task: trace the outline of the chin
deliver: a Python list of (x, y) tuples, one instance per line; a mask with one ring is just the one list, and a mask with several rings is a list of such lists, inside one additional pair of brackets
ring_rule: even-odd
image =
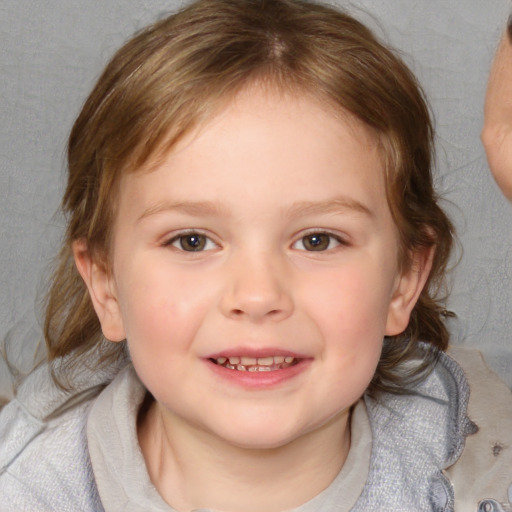
[(245, 425), (241, 425), (234, 431), (232, 427), (227, 431), (217, 434), (218, 437), (222, 438), (225, 442), (234, 447), (246, 450), (257, 450), (261, 451), (268, 450), (275, 450), (288, 445), (299, 438), (306, 433), (290, 429), (284, 429), (282, 425), (280, 427), (264, 425), (258, 425), (253, 424), (249, 426)]

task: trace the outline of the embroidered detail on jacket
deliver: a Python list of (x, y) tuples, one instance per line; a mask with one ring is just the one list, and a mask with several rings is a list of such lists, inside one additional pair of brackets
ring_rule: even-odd
[(493, 454), (496, 458), (497, 457), (499, 456), (501, 452), (505, 447), (502, 443), (498, 442), (497, 442), (493, 445), (492, 450)]
[(507, 512), (512, 511), (511, 505), (504, 505), (500, 503), (493, 499), (485, 499), (480, 502), (478, 506), (477, 512)]
[[(508, 489), (508, 503), (500, 503), (493, 499), (485, 499), (481, 501), (478, 505), (477, 512), (512, 512), (512, 483)], [(502, 448), (503, 448), (500, 444), (500, 452)], [(499, 455), (499, 451), (495, 456)]]

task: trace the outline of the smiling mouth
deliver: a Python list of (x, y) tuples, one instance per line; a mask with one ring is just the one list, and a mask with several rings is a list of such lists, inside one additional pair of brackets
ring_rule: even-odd
[(297, 364), (300, 360), (297, 358), (290, 356), (273, 356), (256, 358), (243, 356), (239, 357), (235, 356), (236, 357), (226, 357), (210, 358), (210, 361), (218, 365), (231, 370), (255, 372), (269, 372), (284, 369)]

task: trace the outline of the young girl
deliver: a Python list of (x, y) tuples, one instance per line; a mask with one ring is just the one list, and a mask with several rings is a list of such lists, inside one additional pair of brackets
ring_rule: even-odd
[[(511, 422), (506, 395), (470, 356), (470, 366), (479, 372), (484, 397), (474, 402), (461, 366), (444, 354), (449, 338), (443, 322), (444, 307), (435, 296), (442, 285), (452, 242), (452, 226), (436, 202), (431, 175), (432, 130), (427, 108), (416, 81), (404, 64), (362, 25), (344, 13), (316, 4), (293, 0), (202, 0), (136, 35), (115, 55), (85, 104), (73, 128), (68, 147), (69, 178), (63, 201), (69, 225), (49, 295), (45, 329), (50, 363), (32, 373), (0, 415), (0, 506), (2, 510), (170, 511), (211, 510), (231, 512), (328, 511), (498, 510), (506, 506), (508, 485), (512, 480), (507, 436)], [(484, 422), (493, 398), (491, 413), (501, 406), (499, 428)]]

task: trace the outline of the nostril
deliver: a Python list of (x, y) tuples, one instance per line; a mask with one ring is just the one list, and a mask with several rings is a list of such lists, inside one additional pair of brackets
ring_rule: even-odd
[(231, 310), (231, 315), (235, 317), (239, 317), (247, 315), (252, 317), (253, 316), (260, 316), (274, 317), (279, 316), (282, 312), (282, 310), (278, 309), (272, 309), (263, 313), (259, 312), (259, 314), (258, 315), (254, 315), (254, 312), (251, 312), (251, 309), (248, 308), (247, 312), (243, 309), (237, 308), (235, 308)]

